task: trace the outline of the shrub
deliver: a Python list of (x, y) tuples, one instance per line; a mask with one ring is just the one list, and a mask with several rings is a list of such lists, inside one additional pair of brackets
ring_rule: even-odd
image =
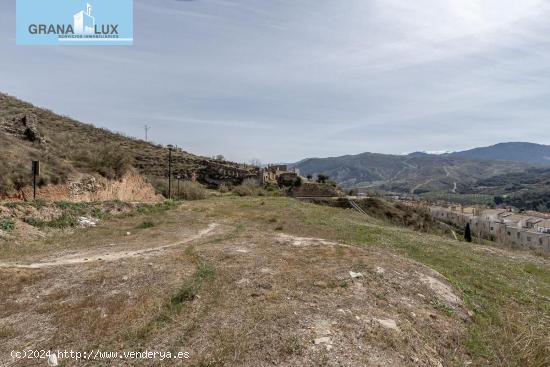
[(42, 220), (36, 218), (32, 218), (25, 218), (24, 222), (25, 221), (28, 224), (32, 226), (41, 228), (44, 227), (46, 222)]
[(88, 205), (86, 204), (88, 203), (80, 202), (75, 203), (66, 201), (58, 201), (60, 202), (55, 202), (55, 205), (60, 209), (65, 210), (69, 210), (80, 213), (84, 211)]
[(241, 185), (234, 187), (233, 190), (234, 193), (240, 196), (254, 196), (256, 191), (255, 189), (247, 186)]
[(25, 221), (26, 223), (35, 227), (43, 228), (47, 227), (56, 228), (63, 228), (74, 227), (79, 224), (77, 218), (71, 215), (65, 214), (57, 218), (50, 221), (45, 221), (40, 219), (34, 218), (26, 218)]
[(78, 159), (93, 172), (97, 172), (108, 179), (119, 179), (131, 168), (133, 161), (132, 157), (118, 146), (113, 144), (102, 147), (98, 152), (94, 152), (88, 151), (82, 152)]
[(183, 200), (201, 200), (207, 198), (207, 190), (200, 184), (196, 182), (188, 181), (180, 182), (179, 188), (176, 192), (174, 196), (178, 199)]
[(141, 229), (145, 229), (154, 227), (156, 225), (151, 221), (143, 221), (142, 223), (137, 226), (137, 228)]
[(264, 194), (262, 189), (261, 191), (257, 180), (251, 179), (245, 179), (242, 183), (242, 184), (233, 188), (233, 192), (240, 196), (251, 196), (260, 195)]
[(78, 219), (71, 215), (63, 214), (63, 215), (46, 223), (46, 226), (54, 228), (61, 228), (74, 227), (78, 225)]
[(320, 183), (325, 183), (330, 179), (328, 175), (320, 174), (317, 177), (317, 182)]
[(3, 218), (5, 219), (0, 219), (0, 230), (2, 230), (6, 232), (11, 232), (14, 228), (15, 230), (15, 222), (13, 219), (7, 218)]
[(219, 192), (222, 193), (226, 193), (230, 191), (230, 190), (226, 184), (222, 183), (219, 187)]

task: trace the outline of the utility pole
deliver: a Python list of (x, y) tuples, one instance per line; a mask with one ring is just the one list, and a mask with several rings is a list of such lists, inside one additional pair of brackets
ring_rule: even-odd
[(145, 132), (145, 141), (148, 142), (148, 131), (149, 131), (151, 127), (147, 125), (144, 126)]
[(171, 199), (171, 185), (172, 167), (172, 151), (173, 147), (172, 145), (168, 145), (169, 152), (168, 171), (168, 198)]
[(177, 177), (177, 198), (179, 201), (180, 197), (180, 183), (181, 175), (178, 174), (176, 177)]

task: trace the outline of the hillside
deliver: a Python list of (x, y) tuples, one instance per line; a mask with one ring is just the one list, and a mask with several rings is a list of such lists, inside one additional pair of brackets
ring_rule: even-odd
[[(39, 179), (39, 186), (64, 183), (70, 176), (80, 174), (95, 174), (111, 179), (119, 178), (132, 167), (148, 178), (161, 191), (165, 190), (168, 167), (168, 148), (95, 127), (32, 105), (5, 94), (0, 94), (0, 178), (0, 195), (13, 193), (31, 184), (30, 164), (31, 160), (40, 160), (42, 164), (42, 173)], [(173, 175), (189, 179), (196, 175), (198, 180), (208, 184), (216, 184), (224, 180), (237, 182), (248, 175), (255, 175), (255, 169), (228, 162), (197, 156), (178, 149), (173, 152)]]
[[(19, 243), (0, 240), (0, 353), (11, 366), (29, 366), (28, 360), (10, 360), (10, 351), (22, 349), (133, 351), (188, 352), (184, 361), (151, 359), (100, 359), (92, 361), (61, 360), (59, 365), (160, 366), (168, 365), (209, 366), (325, 366), (329, 367), (398, 366), (547, 366), (550, 362), (549, 330), (550, 265), (545, 257), (457, 241), (400, 227), (348, 210), (303, 203), (289, 198), (222, 196), (199, 201), (158, 205), (102, 219), (97, 226), (68, 231), (52, 228), (45, 238)], [(19, 203), (6, 209), (7, 213), (24, 212), (37, 203)], [(56, 209), (92, 213), (94, 208), (82, 207), (67, 208), (66, 203)], [(33, 208), (34, 216), (46, 210)]]
[(449, 157), (483, 160), (489, 160), (512, 161), (523, 162), (531, 164), (550, 164), (550, 145), (545, 145), (521, 142), (511, 142), (507, 143), (502, 143), (487, 147), (482, 147), (464, 151), (445, 154)]
[(464, 185), (470, 184), (480, 179), (492, 177), (499, 174), (521, 172), (529, 167), (526, 163), (498, 161), (484, 161), (436, 155), (414, 153), (410, 155), (390, 155), (369, 153), (328, 158), (314, 158), (303, 160), (293, 166), (299, 168), (302, 175), (310, 175), (323, 174), (328, 175), (340, 184), (347, 187), (378, 187), (385, 190), (412, 193), (420, 193), (430, 191), (455, 191)]
[(521, 209), (543, 211), (550, 211), (550, 168), (530, 168), (523, 172), (503, 174), (480, 180), (468, 185), (461, 187), (460, 193), (465, 194), (478, 194), (495, 196), (495, 203), (515, 207)]

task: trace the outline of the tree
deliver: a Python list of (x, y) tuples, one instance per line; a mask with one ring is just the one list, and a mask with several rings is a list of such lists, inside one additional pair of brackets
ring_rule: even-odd
[(313, 178), (314, 177), (310, 174), (309, 173), (306, 177), (310, 182)]
[(221, 161), (225, 160), (225, 157), (223, 155), (220, 154), (216, 156), (215, 159), (218, 160), (223, 160)]
[(465, 227), (464, 236), (465, 240), (468, 242), (472, 242), (472, 237), (470, 225), (468, 222)]
[(257, 167), (262, 167), (262, 163), (259, 159), (255, 158), (251, 159), (249, 163), (250, 163), (250, 165)]
[(317, 182), (319, 183), (323, 183), (323, 184), (327, 182), (328, 181), (330, 177), (326, 175), (320, 174), (317, 177)]

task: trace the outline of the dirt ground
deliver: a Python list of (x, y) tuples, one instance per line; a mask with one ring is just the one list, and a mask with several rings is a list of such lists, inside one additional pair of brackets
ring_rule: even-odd
[(144, 359), (58, 360), (59, 365), (114, 365), (267, 366), (444, 366), (468, 363), (463, 347), (465, 326), (471, 318), (459, 294), (435, 271), (388, 251), (343, 244), (319, 238), (295, 236), (280, 230), (265, 230), (253, 225), (245, 228), (236, 218), (218, 216), (191, 204), (162, 214), (152, 228), (138, 229), (141, 217), (122, 218), (61, 237), (62, 246), (45, 243), (34, 254), (15, 259), (10, 257), (0, 263), (0, 352), (4, 366), (45, 365), (45, 360), (10, 359), (11, 350), (37, 349), (87, 351), (167, 351), (188, 353), (188, 358), (174, 360)]

